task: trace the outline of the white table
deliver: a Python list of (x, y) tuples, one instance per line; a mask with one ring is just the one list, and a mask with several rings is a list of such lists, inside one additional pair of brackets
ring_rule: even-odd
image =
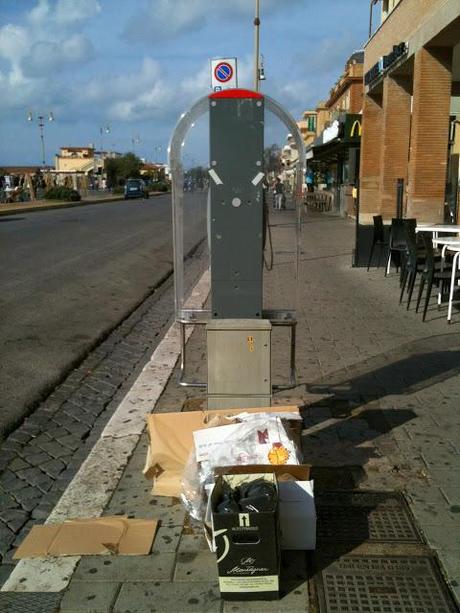
[(448, 311), (447, 320), (449, 324), (451, 322), (452, 308), (453, 296), (455, 288), (456, 272), (460, 267), (460, 243), (455, 244), (448, 244), (443, 248), (455, 253), (453, 260), (452, 267), (452, 271), (449, 296)]
[(455, 233), (460, 234), (460, 225), (444, 224), (431, 224), (419, 223), (416, 227), (416, 232), (432, 232), (434, 238), (437, 238), (439, 233)]
[[(442, 247), (441, 254), (441, 273), (444, 268), (445, 256), (446, 250), (452, 248), (454, 251), (456, 248), (460, 248), (460, 237), (433, 237), (432, 240), (434, 247)], [(442, 300), (441, 291), (441, 287), (438, 292), (438, 296), (437, 300), (438, 306), (441, 305)], [(453, 273), (455, 278), (454, 271)]]
[(445, 248), (449, 246), (450, 245), (457, 246), (455, 245), (460, 245), (460, 237), (452, 236), (448, 237), (433, 237), (432, 241), (434, 246), (437, 247), (441, 246), (443, 249), (443, 256), (444, 254)]

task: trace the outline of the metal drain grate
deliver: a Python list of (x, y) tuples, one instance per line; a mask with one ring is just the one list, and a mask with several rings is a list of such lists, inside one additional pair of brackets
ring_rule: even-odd
[(26, 592), (22, 593), (14, 592), (0, 592), (0, 612), (11, 613), (54, 613), (59, 611), (60, 602), (63, 596), (63, 592)]
[(450, 597), (432, 558), (426, 557), (395, 556), (389, 557), (366, 556), (345, 556), (331, 563), (318, 573), (317, 580), (320, 613), (453, 613), (457, 610)]
[(398, 493), (354, 492), (329, 492), (317, 498), (317, 536), (319, 542), (358, 542), (419, 543), (423, 542), (419, 533), (412, 519), (411, 514), (403, 497)]

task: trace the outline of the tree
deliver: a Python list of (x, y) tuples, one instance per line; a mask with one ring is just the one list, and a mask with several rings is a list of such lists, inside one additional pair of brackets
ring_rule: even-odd
[(105, 169), (107, 177), (107, 182), (109, 187), (112, 187), (123, 184), (128, 178), (140, 177), (140, 169), (142, 165), (142, 161), (133, 153), (128, 153), (120, 157), (107, 159), (105, 161)]
[(273, 173), (279, 174), (281, 170), (281, 148), (276, 144), (272, 144), (272, 145), (264, 149), (264, 169), (265, 173), (275, 172)]

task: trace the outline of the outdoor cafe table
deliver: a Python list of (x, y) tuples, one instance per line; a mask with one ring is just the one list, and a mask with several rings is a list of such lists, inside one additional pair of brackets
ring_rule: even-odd
[[(443, 270), (444, 266), (446, 250), (460, 251), (460, 237), (454, 237), (450, 236), (448, 237), (433, 237), (432, 242), (435, 247), (442, 247), (441, 256), (441, 271)], [(456, 270), (454, 262), (453, 265), (451, 281), (451, 296), (449, 299), (449, 308), (448, 320), (450, 323), (450, 316), (452, 308), (452, 300), (453, 292), (452, 288), (455, 283)], [(437, 302), (439, 306), (441, 303), (441, 288), (439, 289)], [(454, 260), (455, 262), (456, 257), (454, 255)]]
[(441, 246), (443, 250), (442, 255), (444, 256), (445, 249), (450, 245), (456, 246), (460, 246), (460, 237), (454, 236), (447, 237), (433, 237), (432, 242), (435, 247)]
[(451, 323), (453, 297), (455, 288), (456, 273), (459, 268), (460, 260), (460, 242), (446, 244), (444, 248), (455, 253), (452, 264), (452, 271), (450, 287), (448, 309), (447, 319), (448, 323)]
[(444, 224), (429, 224), (419, 223), (416, 227), (416, 232), (432, 232), (434, 238), (437, 238), (439, 233), (460, 233), (460, 225)]

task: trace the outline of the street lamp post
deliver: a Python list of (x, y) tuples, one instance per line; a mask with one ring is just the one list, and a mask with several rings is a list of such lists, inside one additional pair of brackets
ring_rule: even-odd
[(100, 145), (101, 156), (103, 152), (103, 135), (105, 134), (109, 134), (111, 131), (111, 129), (110, 125), (107, 124), (107, 125), (99, 127), (100, 139)]
[[(37, 117), (39, 129), (41, 143), (42, 159), (42, 166), (45, 167), (46, 163), (45, 148), (44, 131), (45, 119), (44, 115), (39, 114)], [(29, 122), (33, 122), (34, 118), (32, 113), (30, 110), (27, 117)], [(48, 117), (48, 121), (50, 122), (54, 121), (54, 117), (53, 112), (49, 112)]]
[(157, 145), (154, 147), (155, 157), (158, 157), (158, 161), (161, 163), (161, 152), (163, 148), (161, 145)]
[(141, 141), (140, 136), (137, 134), (131, 138), (131, 141), (133, 149), (133, 153), (135, 154), (135, 145), (140, 143)]
[(255, 14), (254, 23), (254, 90), (258, 92), (259, 90), (259, 82), (260, 78), (259, 69), (259, 50), (260, 46), (259, 39), (260, 17), (260, 0), (256, 0)]

